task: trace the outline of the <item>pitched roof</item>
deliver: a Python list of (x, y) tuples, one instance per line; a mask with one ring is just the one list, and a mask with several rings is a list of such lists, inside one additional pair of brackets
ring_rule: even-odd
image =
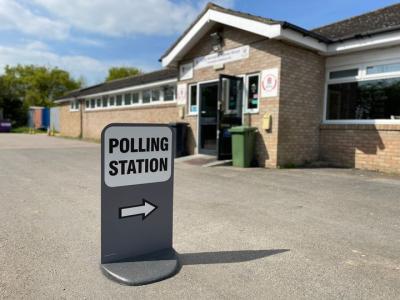
[(164, 69), (151, 72), (140, 75), (132, 76), (121, 79), (114, 80), (95, 85), (77, 90), (72, 91), (65, 95), (55, 100), (56, 101), (64, 100), (72, 98), (77, 98), (89, 95), (126, 88), (127, 87), (132, 87), (149, 83), (171, 79), (177, 78), (177, 70), (173, 69)]
[(322, 42), (329, 42), (329, 39), (315, 32), (310, 31), (285, 21), (276, 20), (269, 18), (254, 15), (222, 7), (211, 2), (210, 1), (198, 16), (186, 29), (178, 38), (164, 53), (159, 60), (161, 61), (164, 57), (168, 55), (172, 50), (183, 38), (190, 30), (203, 16), (206, 12), (210, 9), (217, 11), (248, 19), (256, 21), (270, 25), (274, 25), (278, 24), (283, 26), (285, 28), (289, 28), (299, 32), (306, 36), (312, 37)]
[(337, 22), (317, 28), (313, 29), (313, 32), (324, 36), (334, 41), (349, 39), (359, 36), (366, 35), (375, 34), (377, 33), (400, 29), (400, 4), (395, 4), (377, 10), (353, 17)]

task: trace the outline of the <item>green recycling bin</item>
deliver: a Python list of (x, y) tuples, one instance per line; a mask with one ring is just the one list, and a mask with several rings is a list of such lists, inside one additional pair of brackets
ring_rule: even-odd
[(237, 127), (232, 127), (229, 131), (232, 137), (232, 160), (233, 166), (240, 167), (250, 167), (254, 157), (255, 135), (257, 128), (253, 127), (243, 126), (239, 126)]

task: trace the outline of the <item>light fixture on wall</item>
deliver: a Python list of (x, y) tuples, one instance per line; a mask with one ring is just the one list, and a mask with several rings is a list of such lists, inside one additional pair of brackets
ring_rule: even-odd
[(210, 36), (212, 48), (214, 52), (218, 52), (222, 51), (222, 41), (223, 43), (222, 37), (219, 32), (213, 32), (215, 33), (211, 33)]

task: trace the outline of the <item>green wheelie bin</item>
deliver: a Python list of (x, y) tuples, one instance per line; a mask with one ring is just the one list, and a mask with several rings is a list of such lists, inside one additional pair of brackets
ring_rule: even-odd
[(233, 166), (240, 167), (250, 167), (254, 157), (255, 135), (257, 128), (253, 127), (243, 126), (238, 126), (236, 127), (232, 127), (229, 131), (232, 137), (232, 162)]

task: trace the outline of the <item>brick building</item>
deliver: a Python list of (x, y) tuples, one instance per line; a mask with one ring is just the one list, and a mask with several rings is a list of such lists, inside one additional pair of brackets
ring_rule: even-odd
[(259, 165), (273, 168), (281, 166), (298, 165), (318, 160), (324, 160), (334, 165), (392, 172), (400, 171), (400, 3), (369, 13), (312, 30), (307, 30), (287, 22), (258, 17), (209, 4), (199, 16), (160, 59), (164, 69), (138, 76), (109, 82), (72, 92), (57, 100), (61, 108), (60, 118), (62, 135), (98, 139), (103, 128), (111, 122), (151, 122), (164, 123), (182, 121), (190, 124), (188, 143), (187, 147), (190, 153), (207, 153), (223, 158), (230, 156), (230, 137), (228, 129), (236, 125), (250, 125), (258, 128), (256, 143), (256, 159)]

